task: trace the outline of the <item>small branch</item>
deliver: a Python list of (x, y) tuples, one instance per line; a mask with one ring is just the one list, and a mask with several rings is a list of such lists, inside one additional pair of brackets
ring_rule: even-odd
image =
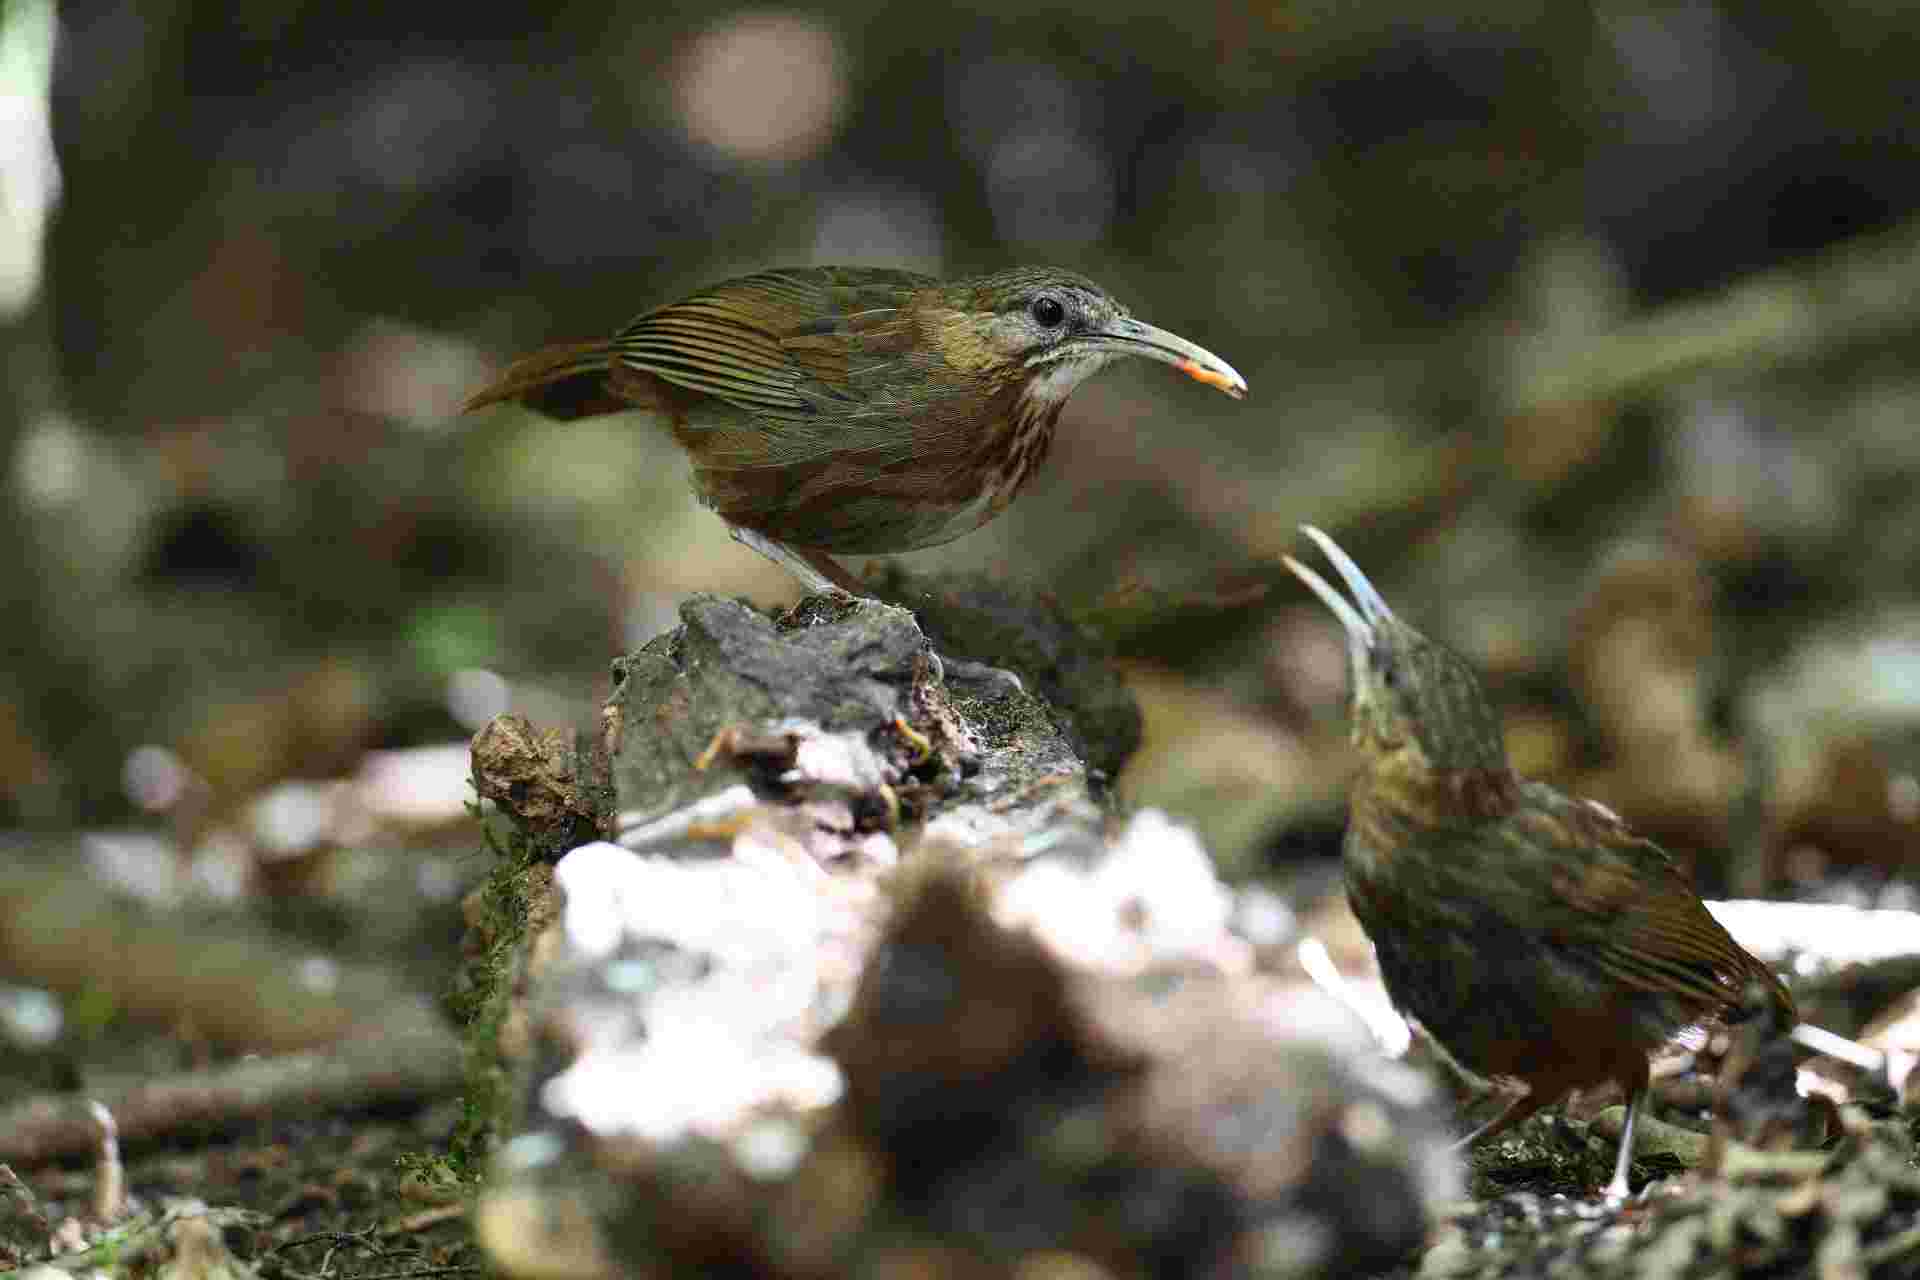
[[(346, 1041), (324, 1052), (303, 1052), (238, 1063), (210, 1071), (186, 1073), (95, 1096), (116, 1118), (121, 1141), (149, 1141), (183, 1130), (223, 1129), (277, 1114), (294, 1114), (448, 1095), (460, 1088), (462, 1049), (451, 1033), (433, 1024), (402, 1032), (370, 1035)], [(100, 1129), (86, 1106), (71, 1095), (42, 1095), (0, 1109), (0, 1160), (29, 1165), (98, 1150)]]

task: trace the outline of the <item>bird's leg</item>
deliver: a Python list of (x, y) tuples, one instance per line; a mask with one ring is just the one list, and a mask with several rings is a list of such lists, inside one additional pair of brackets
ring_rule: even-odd
[(1634, 1146), (1636, 1121), (1645, 1101), (1647, 1086), (1644, 1081), (1630, 1091), (1613, 1176), (1605, 1188), (1604, 1195), (1608, 1204), (1616, 1206), (1624, 1202), (1630, 1195), (1629, 1174)]
[(1530, 1090), (1514, 1098), (1495, 1116), (1456, 1142), (1453, 1147), (1457, 1150), (1465, 1150), (1479, 1143), (1502, 1133), (1528, 1118), (1545, 1104), (1546, 1098)]
[(734, 540), (760, 553), (792, 573), (808, 594), (838, 591), (863, 597), (868, 594), (846, 570), (825, 553), (801, 548), (739, 525), (728, 525)]
[[(827, 553), (798, 547), (744, 526), (729, 525), (731, 536), (738, 542), (760, 553), (792, 573), (808, 594), (840, 592), (860, 598), (877, 598)], [(944, 662), (944, 670), (936, 666), (937, 682), (953, 681), (977, 686), (988, 696), (997, 700), (1026, 691), (1024, 683), (1017, 673), (985, 663), (949, 656)]]

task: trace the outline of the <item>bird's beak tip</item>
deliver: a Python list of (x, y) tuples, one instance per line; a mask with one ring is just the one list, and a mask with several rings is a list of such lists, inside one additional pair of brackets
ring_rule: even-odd
[(1224, 366), (1217, 368), (1202, 364), (1191, 358), (1183, 358), (1176, 363), (1176, 368), (1194, 380), (1218, 390), (1237, 400), (1244, 399), (1247, 393), (1247, 385), (1243, 377), (1230, 367)]
[(1331, 610), (1348, 637), (1350, 646), (1357, 655), (1374, 642), (1375, 630), (1362, 614), (1317, 573), (1292, 556), (1284, 553), (1281, 558), (1285, 567)]
[(1344, 550), (1320, 529), (1310, 524), (1303, 524), (1298, 527), (1304, 536), (1319, 546), (1353, 595), (1355, 604), (1359, 605), (1359, 615), (1366, 619), (1370, 629), (1375, 621), (1393, 618), (1392, 610), (1365, 574)]

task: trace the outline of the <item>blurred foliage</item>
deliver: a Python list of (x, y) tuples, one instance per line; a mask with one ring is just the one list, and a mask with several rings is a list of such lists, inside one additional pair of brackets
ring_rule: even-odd
[[(1130, 659), (1168, 680), (1198, 682), (1278, 734), (1323, 734), (1339, 691), (1296, 654), (1320, 642), (1291, 586), (1241, 598), (1308, 520), (1331, 528), (1405, 612), (1488, 668), (1544, 770), (1588, 778), (1625, 750), (1570, 670), (1569, 621), (1619, 550), (1651, 545), (1702, 575), (1710, 624), (1684, 682), (1714, 752), (1740, 754), (1754, 690), (1823, 628), (1871, 632), (1920, 582), (1914, 273), (1920, 270), (1911, 76), (1920, 16), (1893, 4), (1217, 4), (1184, 11), (1130, 0), (941, 9), (850, 0), (794, 7), (584, 2), (555, 8), (111, 0), (63, 8), (50, 102), (63, 186), (38, 303), (7, 323), (0, 498), (0, 605), (15, 625), (0, 672), (0, 814), (98, 819), (121, 810), (120, 762), (136, 743), (162, 742), (239, 794), (270, 777), (335, 773), (363, 749), (463, 733), (443, 686), (461, 666), (495, 669), (550, 718), (585, 718), (609, 656), (671, 623), (673, 600), (697, 588), (789, 599), (792, 589), (692, 504), (672, 445), (621, 422), (562, 429), (505, 412), (463, 419), (456, 408), (497, 362), (546, 340), (599, 335), (646, 307), (740, 269), (810, 260), (886, 263), (957, 274), (1029, 259), (1070, 265), (1237, 364), (1254, 390), (1239, 406), (1148, 369), (1109, 372), (1070, 405), (1050, 467), (1001, 521), (914, 561), (1046, 583), (1083, 617), (1121, 609)], [(1129, 780), (1135, 798), (1209, 793), (1206, 737), (1147, 744), (1160, 769)], [(1275, 780), (1275, 795), (1329, 793), (1315, 771)], [(1901, 746), (1876, 755), (1890, 779), (1913, 767)], [(1729, 841), (1726, 815), (1691, 830), (1708, 845)]]

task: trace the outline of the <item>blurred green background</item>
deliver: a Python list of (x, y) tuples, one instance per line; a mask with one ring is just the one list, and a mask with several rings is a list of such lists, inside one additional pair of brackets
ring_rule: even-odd
[(790, 600), (793, 588), (693, 502), (672, 445), (619, 419), (562, 427), (507, 410), (461, 418), (457, 405), (507, 358), (547, 341), (595, 337), (699, 285), (763, 265), (852, 261), (954, 274), (1046, 261), (1092, 274), (1143, 316), (1220, 352), (1253, 386), (1237, 405), (1152, 366), (1114, 368), (1072, 400), (1048, 467), (1002, 520), (908, 567), (974, 569), (1047, 588), (1115, 639), (1147, 709), (1148, 740), (1122, 791), (1202, 819), (1225, 855), (1272, 857), (1337, 830), (1341, 660), (1330, 619), (1272, 571), (1304, 519), (1334, 532), (1404, 613), (1488, 669), (1521, 767), (1591, 790), (1746, 889), (1862, 866), (1862, 894), (1884, 901), (1915, 857), (1920, 728), (1920, 228), (1914, 75), (1920, 16), (1895, 4), (1152, 4), (494, 5), (0, 0), (4, 173), (0, 523), (0, 819), (94, 825), (167, 805), (186, 776), (215, 817), (282, 779), (338, 776), (369, 750), (453, 740), (507, 704), (559, 723), (588, 716), (610, 655), (671, 625), (675, 601), (695, 589)]

